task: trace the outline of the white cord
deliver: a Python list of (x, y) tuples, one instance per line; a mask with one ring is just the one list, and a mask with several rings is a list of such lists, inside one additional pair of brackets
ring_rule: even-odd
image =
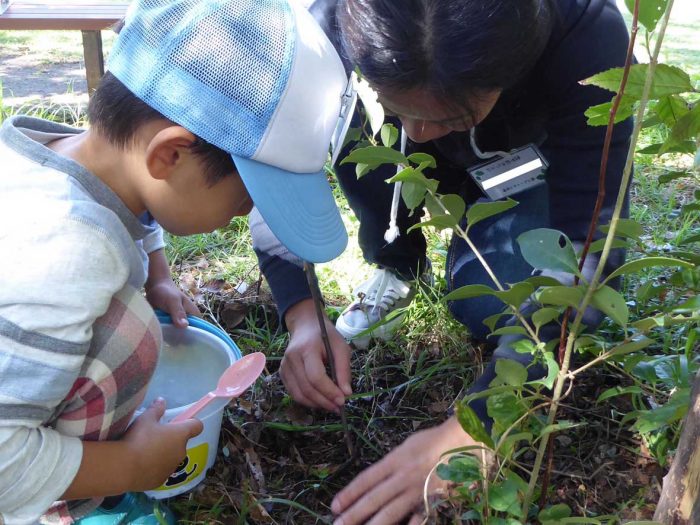
[(473, 151), (477, 157), (483, 160), (489, 159), (496, 156), (506, 157), (510, 154), (503, 151), (483, 152), (479, 149), (476, 143), (475, 132), (475, 128), (471, 128), (469, 136), (470, 138), (470, 144)]
[[(401, 193), (402, 182), (397, 181), (394, 185), (393, 195), (390, 216), (390, 221), (389, 226), (384, 235), (385, 241), (390, 244), (400, 235), (400, 232), (396, 222), (397, 220), (398, 209)], [(401, 153), (405, 155), (407, 140), (407, 136), (404, 128), (402, 126), (401, 135)], [(396, 173), (398, 173), (404, 169), (404, 165), (398, 165)]]

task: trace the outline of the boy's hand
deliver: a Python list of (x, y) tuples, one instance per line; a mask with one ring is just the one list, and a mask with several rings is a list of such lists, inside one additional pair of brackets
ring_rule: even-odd
[(335, 365), (339, 386), (326, 374), (326, 351), (322, 340), (317, 316), (312, 299), (307, 299), (291, 307), (285, 315), (285, 320), (290, 332), (290, 341), (280, 366), (280, 375), (291, 396), (296, 401), (311, 408), (323, 408), (336, 413), (345, 402), (345, 397), (352, 393), (350, 382), (351, 377), (350, 366), (351, 349), (330, 321), (326, 318), (326, 326), (335, 361)]
[(170, 315), (175, 326), (181, 328), (188, 326), (187, 315), (193, 315), (201, 318), (201, 313), (190, 297), (188, 296), (168, 277), (153, 283), (149, 282), (146, 288), (146, 297), (151, 306), (161, 309)]
[(160, 423), (159, 421), (166, 409), (164, 400), (159, 398), (155, 400), (147, 410), (132, 423), (122, 440), (132, 453), (128, 456), (133, 458), (134, 463), (131, 467), (135, 475), (132, 484), (131, 491), (145, 491), (159, 487), (176, 469), (179, 464), (186, 456), (186, 444), (189, 439), (201, 433), (203, 426), (200, 420), (191, 419), (178, 423)]

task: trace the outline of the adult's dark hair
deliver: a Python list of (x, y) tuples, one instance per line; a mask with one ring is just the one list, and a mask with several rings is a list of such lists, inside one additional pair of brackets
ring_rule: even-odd
[[(92, 126), (111, 143), (122, 149), (129, 147), (135, 139), (137, 131), (144, 125), (152, 121), (167, 118), (137, 97), (118, 79), (108, 71), (91, 98), (88, 107), (88, 116)], [(207, 180), (210, 186), (236, 170), (230, 154), (197, 136), (195, 141), (190, 148), (193, 154), (199, 156), (202, 160)]]
[(470, 98), (484, 92), (510, 88), (531, 69), (539, 57), (550, 35), (554, 9), (548, 0), (340, 0), (336, 13), (341, 32), (341, 40), (344, 53), (369, 81), (378, 89), (401, 92), (414, 89), (425, 89), (449, 103), (469, 106)]

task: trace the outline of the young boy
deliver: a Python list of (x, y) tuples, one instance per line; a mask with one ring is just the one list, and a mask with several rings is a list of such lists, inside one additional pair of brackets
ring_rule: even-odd
[(254, 202), (277, 236), (300, 257), (312, 261), (330, 260), (344, 248), (347, 238), (323, 169), (347, 82), (341, 62), (321, 30), (304, 10), (284, 0), (249, 0), (203, 1), (138, 0), (131, 8), (111, 55), (108, 73), (89, 103), (90, 130), (83, 131), (39, 119), (15, 116), (0, 127), (0, 484), (0, 523), (90, 523), (158, 523), (154, 510), (138, 493), (159, 486), (184, 458), (186, 441), (201, 431), (201, 422), (159, 423), (166, 406), (159, 399), (129, 426), (135, 410), (140, 406), (157, 359), (161, 338), (158, 322), (141, 292), (146, 283), (148, 298), (162, 305), (182, 299), (169, 282), (158, 225), (138, 219), (147, 213), (176, 236), (210, 231), (227, 224), (233, 216), (247, 214)]

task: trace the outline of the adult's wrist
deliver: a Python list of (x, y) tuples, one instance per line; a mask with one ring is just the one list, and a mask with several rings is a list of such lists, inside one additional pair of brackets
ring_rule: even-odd
[(318, 324), (315, 306), (312, 298), (308, 298), (300, 301), (288, 308), (285, 314), (284, 320), (291, 335), (293, 335), (296, 331), (310, 323)]

